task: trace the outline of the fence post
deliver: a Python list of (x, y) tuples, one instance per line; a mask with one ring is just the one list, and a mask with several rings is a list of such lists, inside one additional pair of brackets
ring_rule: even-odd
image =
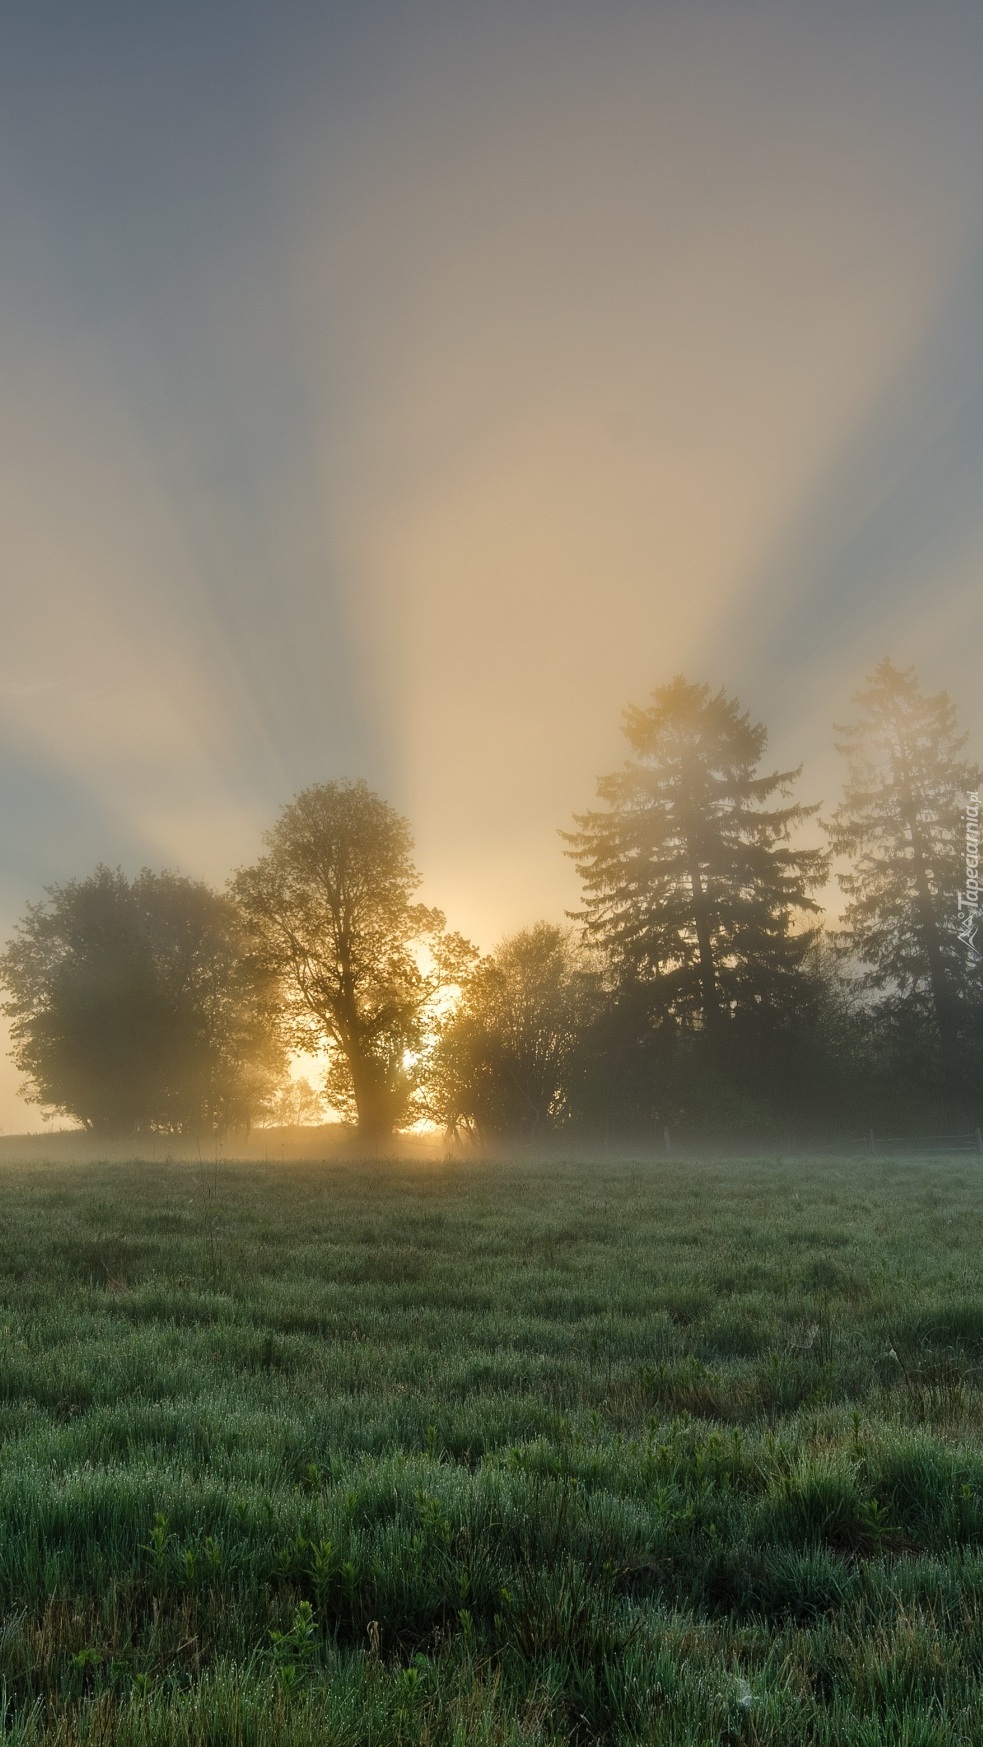
[(976, 1127), (975, 1132), (976, 1146), (978, 1154), (983, 1155), (983, 1134), (980, 1127)]
[[(667, 1123), (664, 1127), (664, 1140), (666, 1155), (671, 1157), (671, 1139), (670, 1128)], [(983, 1150), (983, 1144), (980, 1149)]]
[(868, 1128), (868, 1149), (869, 1155), (873, 1157), (875, 1153), (875, 1141), (873, 1128)]

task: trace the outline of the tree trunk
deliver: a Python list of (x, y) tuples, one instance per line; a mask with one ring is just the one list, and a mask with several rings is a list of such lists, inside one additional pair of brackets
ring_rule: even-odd
[(680, 817), (685, 841), (699, 959), (701, 1007), (706, 1036), (712, 1044), (720, 1035), (722, 1016), (714, 956), (710, 917), (699, 854), (700, 829), (705, 801), (698, 778), (695, 782), (692, 762), (686, 760), (682, 772)]
[(700, 969), (701, 1006), (708, 1039), (715, 1040), (719, 1037), (723, 1021), (714, 958), (708, 906), (699, 864), (694, 854), (690, 866), (690, 876)]
[(378, 1064), (361, 1058), (356, 1061), (349, 1056), (356, 1110), (359, 1141), (367, 1149), (376, 1149), (391, 1140), (394, 1128), (390, 1090), (380, 1073)]

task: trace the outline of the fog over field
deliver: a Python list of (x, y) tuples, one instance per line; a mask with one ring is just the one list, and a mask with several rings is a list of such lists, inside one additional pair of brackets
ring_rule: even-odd
[[(977, 340), (983, 293), (983, 18), (969, 5), (606, 5), (264, 5), (15, 4), (7, 8), (0, 85), (0, 342), (4, 357), (0, 534), (5, 611), (0, 671), (3, 936), (40, 888), (108, 865), (165, 867), (218, 882), (259, 852), (261, 830), (304, 784), (362, 777), (412, 822), (425, 898), (479, 944), (577, 903), (577, 879), (555, 836), (622, 756), (618, 713), (679, 671), (729, 689), (770, 729), (774, 765), (805, 763), (803, 798), (834, 804), (842, 779), (830, 731), (865, 673), (885, 654), (951, 694), (978, 753), (983, 363)], [(5, 1064), (0, 1122), (7, 1132), (38, 1123)]]

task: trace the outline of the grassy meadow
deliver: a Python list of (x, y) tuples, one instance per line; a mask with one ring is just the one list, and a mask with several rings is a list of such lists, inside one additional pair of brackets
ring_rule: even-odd
[(398, 1745), (538, 1747), (570, 1742), (930, 1747), (983, 1741), (983, 1161), (933, 1161), (281, 1164), (33, 1165), (0, 1173), (0, 1739), (13, 1743)]

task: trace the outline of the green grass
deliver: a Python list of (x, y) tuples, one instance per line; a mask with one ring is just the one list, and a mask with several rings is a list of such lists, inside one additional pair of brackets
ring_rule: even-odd
[(0, 1176), (0, 1738), (12, 1742), (155, 1744), (524, 1744), (574, 1742), (931, 1747), (983, 1740), (983, 1344), (981, 1166), (972, 1161), (600, 1165), (36, 1166)]

